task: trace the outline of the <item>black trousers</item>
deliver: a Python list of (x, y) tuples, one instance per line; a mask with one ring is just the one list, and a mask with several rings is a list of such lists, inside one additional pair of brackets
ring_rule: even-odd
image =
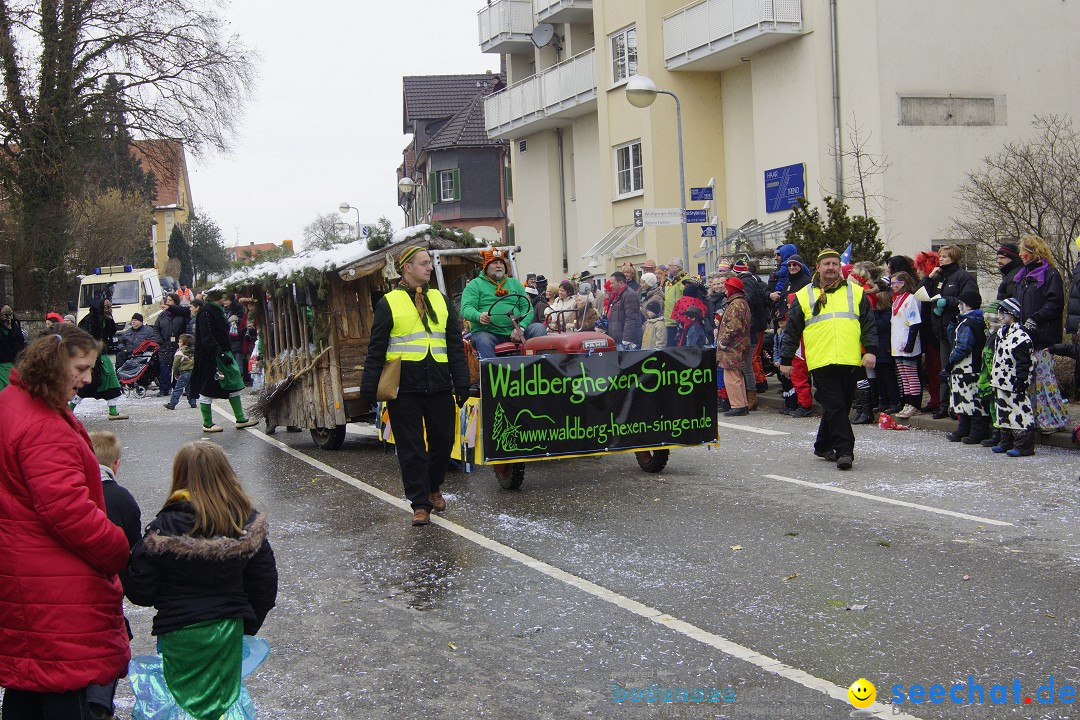
[[(939, 387), (939, 406), (942, 411), (950, 409), (950, 385), (948, 381), (942, 380)], [(939, 339), (939, 351), (941, 359), (941, 365), (943, 369), (947, 369), (948, 361), (952, 351), (952, 341), (948, 338), (943, 339)]]
[(42, 693), (11, 689), (5, 689), (1, 718), (5, 720), (89, 720), (90, 717), (85, 690), (56, 693)]
[(429, 495), (439, 490), (449, 464), (454, 438), (455, 405), (451, 391), (447, 391), (433, 394), (403, 393), (387, 404), (406, 496), (414, 509), (433, 509)]
[(822, 415), (814, 447), (815, 452), (822, 454), (830, 450), (834, 450), (837, 456), (854, 456), (855, 437), (849, 420), (849, 416), (856, 390), (857, 367), (845, 365), (827, 365), (811, 371), (817, 399), (823, 409)]

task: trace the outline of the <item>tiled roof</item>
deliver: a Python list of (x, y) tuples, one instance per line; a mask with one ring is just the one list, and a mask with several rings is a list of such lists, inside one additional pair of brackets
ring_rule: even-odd
[(144, 172), (153, 173), (156, 181), (154, 207), (180, 207), (180, 185), (186, 178), (187, 170), (182, 141), (167, 139), (134, 140), (134, 154)]
[(484, 96), (478, 94), (464, 107), (456, 113), (424, 147), (424, 151), (431, 151), (453, 147), (472, 146), (488, 146), (501, 144), (500, 140), (493, 140), (488, 137), (485, 127)]
[(249, 243), (248, 245), (231, 247), (226, 249), (229, 253), (233, 255), (235, 259), (240, 260), (244, 257), (253, 258), (258, 252), (277, 249), (279, 246), (273, 243)]
[(403, 77), (403, 120), (404, 132), (410, 132), (409, 123), (413, 120), (433, 120), (452, 117), (477, 95), (485, 92), (484, 84), (492, 84), (501, 75), (493, 73), (492, 74), (407, 76)]

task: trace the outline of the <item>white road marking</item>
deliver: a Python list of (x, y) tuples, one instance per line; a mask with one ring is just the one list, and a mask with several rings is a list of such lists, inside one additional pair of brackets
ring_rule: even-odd
[[(432, 523), (506, 558), (648, 620), (749, 664), (842, 702), (848, 703), (847, 689), (798, 669), (672, 616), (521, 552), (490, 538), (433, 514), (431, 518)], [(389, 494), (290, 447), (254, 428), (246, 428), (249, 433), (295, 458), (397, 508), (411, 512), (411, 506), (406, 500)], [(867, 709), (883, 720), (921, 720), (916, 716), (894, 711), (891, 706), (876, 702)], [(214, 410), (230, 418), (231, 413), (215, 405)]]
[(1013, 523), (918, 504), (829, 485), (822, 484), (776, 475), (767, 474), (763, 477), (785, 482), (848, 495), (894, 505), (901, 506), (988, 524), (1000, 526), (1013, 526)]
[(731, 429), (755, 433), (764, 435), (773, 436), (788, 435), (791, 433), (788, 432), (773, 430), (725, 422), (717, 422), (719, 426)]

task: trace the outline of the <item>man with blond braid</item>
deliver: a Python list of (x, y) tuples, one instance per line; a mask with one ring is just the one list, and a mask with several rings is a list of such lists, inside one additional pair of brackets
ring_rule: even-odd
[(793, 359), (802, 339), (805, 357), (823, 411), (814, 448), (815, 455), (835, 463), (840, 470), (849, 470), (853, 463), (855, 437), (848, 417), (856, 390), (856, 367), (871, 369), (875, 366), (878, 341), (874, 314), (861, 286), (845, 282), (842, 276), (839, 251), (827, 248), (819, 252), (815, 276), (811, 284), (797, 291), (791, 304), (781, 346), (781, 372), (790, 378)]
[(366, 408), (373, 404), (383, 368), (389, 360), (400, 359), (400, 377), (397, 397), (387, 402), (405, 492), (413, 510), (412, 525), (430, 525), (430, 511), (445, 511), (446, 503), (440, 489), (449, 464), (453, 442), (456, 398), (458, 406), (464, 405), (468, 394), (469, 376), (459, 322), (452, 305), (438, 289), (427, 287), (434, 266), (429, 254), (423, 247), (411, 246), (403, 251), (397, 263), (401, 277), (397, 286), (383, 297), (376, 306), (361, 385), (361, 403)]

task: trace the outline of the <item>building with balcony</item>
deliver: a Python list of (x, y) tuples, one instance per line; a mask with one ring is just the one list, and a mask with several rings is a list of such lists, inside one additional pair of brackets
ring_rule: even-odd
[[(844, 196), (852, 211), (876, 216), (889, 251), (908, 255), (946, 240), (957, 208), (956, 190), (985, 157), (1028, 134), (1033, 116), (1053, 113), (1080, 118), (1080, 90), (1065, 81), (1080, 69), (1080, 54), (1070, 51), (1071, 29), (1080, 26), (1080, 6), (1068, 3), (1019, 4), (1009, 0), (959, 0), (944, 4), (921, 0), (693, 0), (495, 0), (481, 9), (481, 51), (502, 54), (508, 87), (484, 98), (485, 127), (490, 137), (510, 141), (518, 244), (527, 249), (521, 260), (527, 268), (556, 277), (588, 267), (610, 271), (624, 259), (667, 258), (682, 255), (681, 227), (634, 227), (634, 210), (680, 207), (675, 102), (663, 94), (646, 110), (629, 105), (623, 87), (632, 75), (646, 75), (681, 100), (686, 188), (713, 186), (713, 202), (686, 202), (690, 209), (703, 209), (719, 234), (747, 242), (755, 228), (770, 228), (768, 242), (776, 242), (794, 199), (803, 194), (815, 206), (826, 196)], [(688, 227), (691, 270), (698, 270), (702, 228)], [(883, 164), (883, 173), (859, 172), (869, 158)], [(523, 18), (530, 5), (532, 31)]]
[(410, 76), (403, 78), (403, 111), (404, 133), (412, 133), (412, 139), (404, 151), (398, 177), (410, 177), (416, 185), (411, 194), (399, 194), (399, 203), (405, 211), (408, 225), (435, 221), (470, 231), (479, 238), (498, 244), (512, 241), (513, 228), (508, 219), (512, 190), (506, 141), (488, 136), (484, 124), (484, 98), (504, 85), (503, 76), (489, 73), (472, 75), (432, 76)]

